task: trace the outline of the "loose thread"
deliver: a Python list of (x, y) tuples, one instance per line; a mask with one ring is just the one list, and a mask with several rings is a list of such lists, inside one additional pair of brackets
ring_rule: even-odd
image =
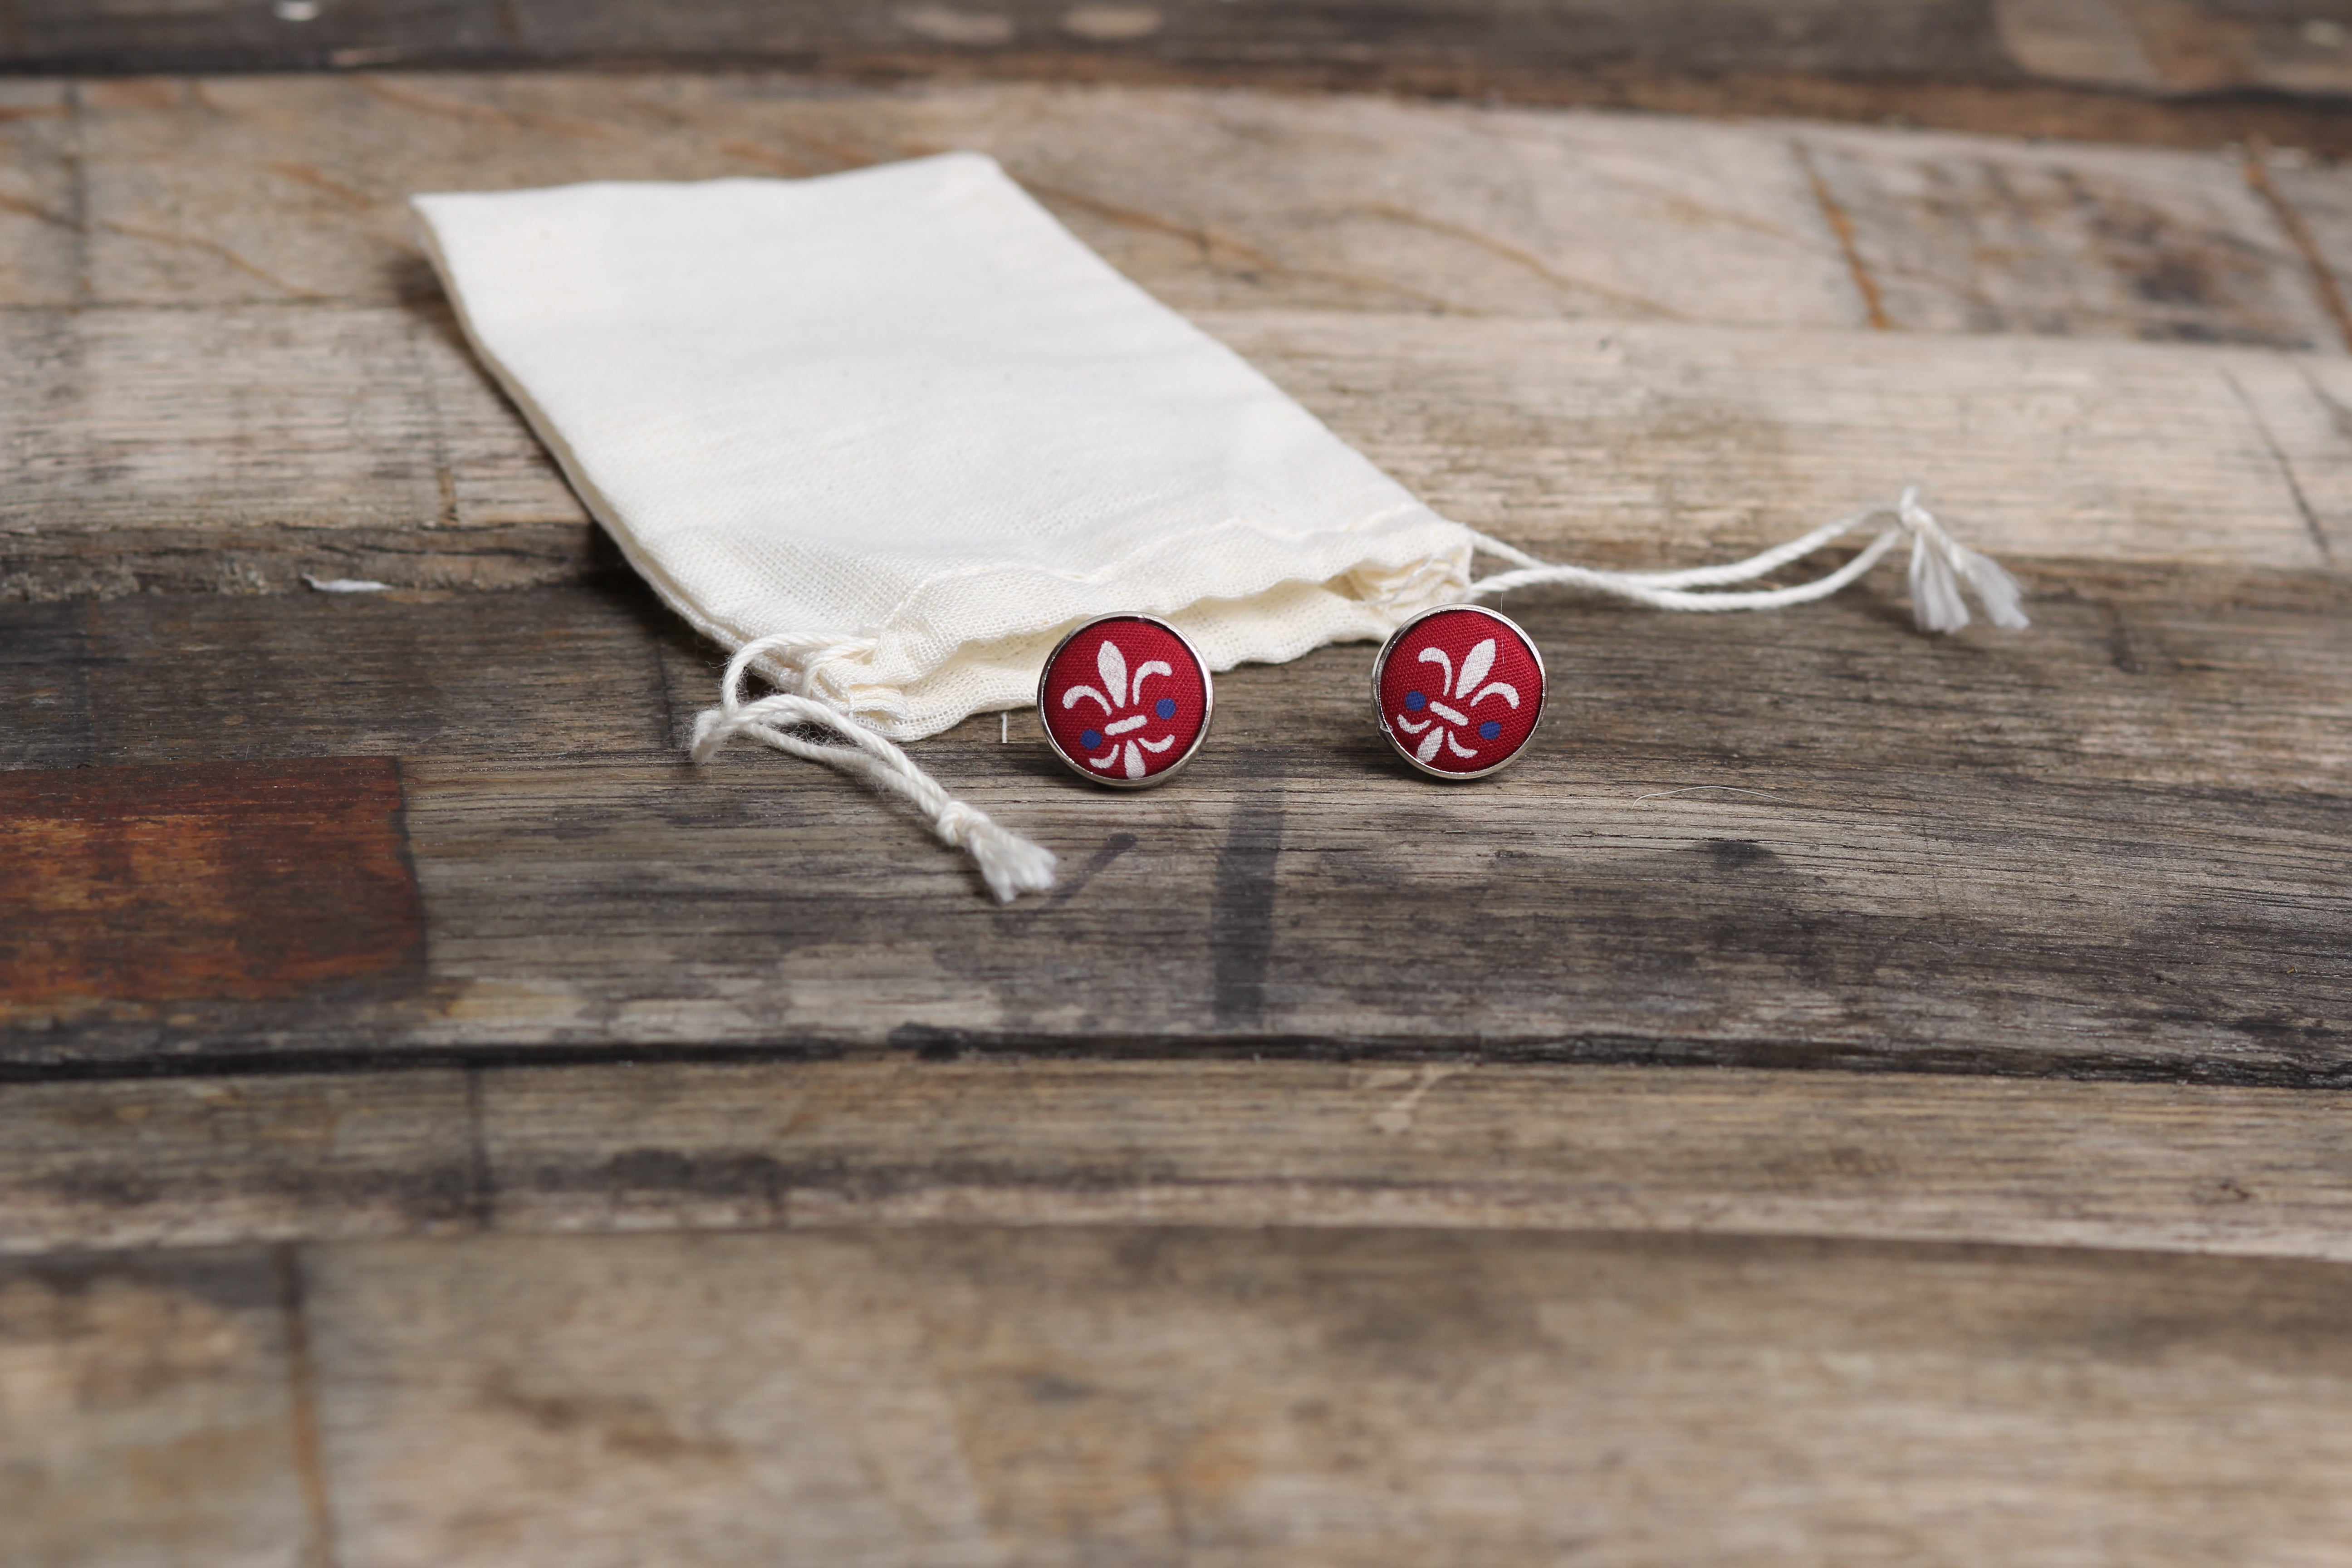
[[(742, 685), (753, 661), (772, 654), (786, 658), (821, 648), (830, 652), (840, 647), (781, 635), (752, 640), (735, 651), (722, 681), (720, 706), (701, 712), (696, 722), (690, 755), (697, 763), (706, 763), (735, 736), (747, 736), (779, 751), (845, 772), (916, 808), (940, 841), (970, 853), (989, 889), (1000, 902), (1010, 902), (1022, 892), (1045, 890), (1055, 882), (1056, 858), (1051, 852), (992, 822), (985, 814), (956, 798), (895, 745), (831, 700), (814, 694), (821, 658), (799, 665), (799, 691), (782, 690), (747, 702)], [(825, 744), (793, 731), (807, 727), (839, 735), (846, 744)]]

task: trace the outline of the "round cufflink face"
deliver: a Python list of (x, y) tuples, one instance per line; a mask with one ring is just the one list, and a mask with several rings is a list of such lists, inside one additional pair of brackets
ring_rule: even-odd
[(1038, 710), (1050, 744), (1065, 763), (1085, 777), (1113, 787), (1141, 788), (1162, 783), (1189, 762), (1207, 734), (1214, 704), (1210, 669), (1188, 640), (1167, 623), (1147, 616), (1122, 614), (1088, 622), (1066, 637), (1045, 662), (1038, 688)]
[(1509, 618), (1484, 607), (1456, 605), (1426, 611), (1398, 628), (1384, 647), (1372, 672), (1373, 698), (1382, 732), (1401, 756), (1418, 770), (1441, 779), (1465, 780), (1493, 773), (1516, 759), (1533, 735), (1546, 699), (1542, 661), (1530, 637)]

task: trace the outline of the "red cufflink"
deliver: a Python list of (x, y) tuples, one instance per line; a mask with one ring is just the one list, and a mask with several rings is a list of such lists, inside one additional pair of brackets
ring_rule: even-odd
[(1089, 621), (1066, 637), (1046, 659), (1038, 687), (1037, 707), (1049, 744), (1066, 764), (1083, 776), (1117, 788), (1142, 788), (1163, 783), (1191, 760), (1207, 735), (1214, 705), (1210, 668), (1190, 642), (1169, 623), (1144, 615), (1116, 615)]
[(1507, 765), (1526, 747), (1540, 718), (1546, 692), (1541, 658), (1528, 635), (1506, 616), (1480, 606), (1456, 604), (1427, 611), (1404, 623), (1389, 638), (1372, 669), (1372, 697), (1381, 731), (1401, 756), (1423, 773), (1450, 780), (1475, 779)]

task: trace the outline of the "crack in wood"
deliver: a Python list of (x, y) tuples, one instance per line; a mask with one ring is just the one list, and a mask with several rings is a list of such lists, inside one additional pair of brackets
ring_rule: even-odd
[(1789, 144), (1824, 219), (1831, 230), (1864, 310), (1867, 324), (1876, 331), (1893, 330), (1878, 286), (1862, 258), (1852, 221), (1836, 200), (1816, 165), (1812, 153), (1801, 139), (1790, 138)]
[(2252, 138), (2240, 163), (2247, 184), (2266, 205), (2303, 263), (2313, 293), (2336, 329), (2340, 346), (2352, 351), (2352, 315), (2333, 268), (2300, 211), (2277, 186), (2268, 170), (2270, 149), (2263, 138)]
[(2224, 368), (2221, 375), (2245, 411), (2291, 497), (2308, 538), (2325, 563), (2332, 566), (2337, 563), (2334, 547), (2289, 458), (2262, 413), (2235, 374)]

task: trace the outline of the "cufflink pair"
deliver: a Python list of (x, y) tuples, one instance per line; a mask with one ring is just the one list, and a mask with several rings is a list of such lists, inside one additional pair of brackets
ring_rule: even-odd
[[(1206, 738), (1214, 707), (1210, 668), (1186, 637), (1165, 621), (1144, 615), (1116, 615), (1089, 621), (1066, 637), (1045, 662), (1036, 703), (1049, 744), (1063, 762), (1080, 775), (1116, 788), (1143, 788), (1164, 782), (1191, 761)], [(1428, 610), (1404, 623), (1389, 638), (1372, 669), (1372, 699), (1381, 731), (1399, 755), (1424, 774), (1456, 781), (1481, 777), (1509, 764), (1526, 746), (1541, 715), (1545, 693), (1542, 660), (1530, 638), (1509, 618), (1482, 606), (1456, 605)]]

